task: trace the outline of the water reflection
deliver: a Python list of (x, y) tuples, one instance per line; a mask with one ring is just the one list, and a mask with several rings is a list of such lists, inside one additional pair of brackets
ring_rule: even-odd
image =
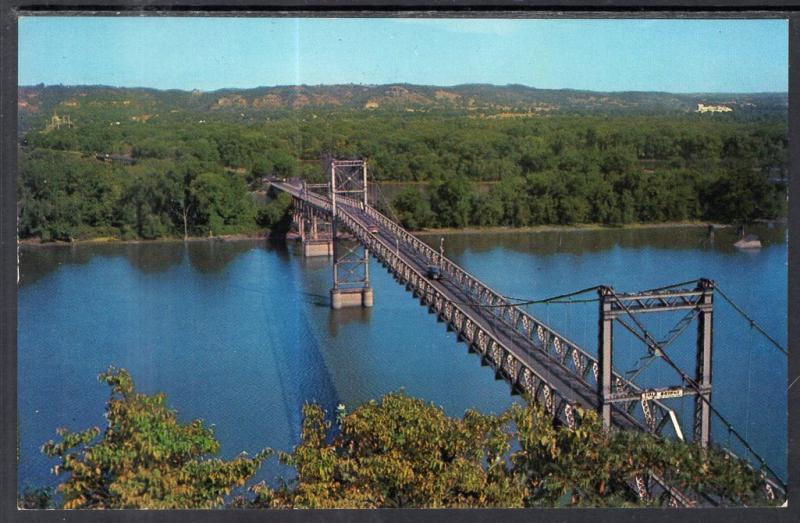
[(312, 305), (316, 307), (323, 307), (327, 308), (330, 307), (330, 298), (328, 294), (317, 293), (309, 292), (298, 292), (298, 295), (303, 297), (305, 301)]
[(209, 241), (192, 241), (186, 243), (186, 252), (192, 267), (201, 273), (207, 274), (212, 273), (219, 273), (224, 269), (236, 258), (240, 255), (252, 249), (255, 244), (264, 242), (250, 240), (244, 241), (234, 241), (213, 240)]
[[(469, 251), (481, 253), (501, 248), (509, 251), (539, 255), (566, 254), (582, 254), (606, 251), (615, 247), (632, 248), (652, 247), (662, 249), (709, 249), (730, 254), (743, 252), (733, 246), (738, 237), (736, 227), (719, 228), (710, 236), (706, 226), (688, 226), (677, 228), (661, 228), (541, 231), (536, 233), (507, 231), (475, 234), (450, 233), (422, 235), (421, 239), (438, 250), (439, 237), (444, 237), (447, 255), (458, 257)], [(20, 273), (20, 285), (30, 284), (65, 265), (85, 265), (98, 256), (123, 256), (137, 269), (146, 274), (162, 273), (181, 264), (186, 257), (192, 267), (205, 274), (220, 272), (235, 259), (255, 246), (264, 246), (277, 254), (283, 262), (289, 259), (294, 248), (282, 240), (203, 240), (184, 242), (165, 241), (134, 243), (108, 243), (65, 245), (24, 245), (20, 247), (20, 264), (26, 269)], [(748, 227), (747, 233), (758, 235), (765, 247), (786, 242), (786, 225), (770, 223)], [(305, 270), (318, 270), (331, 264), (331, 257), (295, 258)], [(746, 251), (751, 255), (757, 255), (759, 250)]]
[(279, 238), (267, 238), (264, 242), (268, 249), (272, 252), (277, 256), (279, 260), (284, 261), (288, 261), (290, 258), (289, 247), (285, 239)]
[[(338, 335), (341, 328), (349, 324), (354, 324), (358, 325), (368, 324), (372, 316), (372, 308), (356, 307), (348, 307), (336, 310), (331, 309), (328, 319), (328, 332), (333, 338)], [(325, 301), (325, 307), (329, 306), (329, 301)]]
[(162, 245), (148, 244), (137, 245), (129, 244), (123, 245), (120, 254), (126, 258), (136, 269), (146, 274), (152, 274), (163, 273), (176, 266), (180, 265), (184, 257), (185, 248), (184, 244), (170, 242)]
[(184, 244), (175, 242), (156, 242), (150, 243), (51, 245), (20, 246), (20, 265), (25, 268), (20, 273), (20, 285), (31, 284), (61, 267), (69, 265), (85, 265), (98, 256), (111, 257), (124, 257), (137, 269), (146, 274), (163, 273), (182, 262), (184, 255)]
[(319, 270), (332, 265), (332, 258), (325, 256), (304, 257), (301, 255), (295, 256), (295, 258), (303, 269), (314, 271)]
[(164, 241), (133, 243), (108, 243), (64, 245), (21, 245), (19, 254), (20, 265), (24, 270), (20, 270), (20, 285), (24, 286), (35, 282), (64, 266), (75, 265), (84, 265), (99, 257), (122, 257), (136, 269), (145, 274), (155, 274), (164, 273), (175, 267), (180, 266), (186, 258), (193, 268), (202, 273), (208, 274), (221, 272), (238, 257), (257, 246), (265, 246), (276, 253), (283, 260), (289, 260), (285, 242), (265, 242), (261, 240), (234, 240), (232, 241), (196, 241), (182, 242)]

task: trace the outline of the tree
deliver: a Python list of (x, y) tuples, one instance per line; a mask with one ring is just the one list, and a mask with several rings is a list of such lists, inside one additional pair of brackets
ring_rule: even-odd
[(296, 175), (298, 168), (298, 163), (296, 157), (285, 151), (277, 150), (270, 153), (270, 159), (272, 163), (274, 175), (280, 178), (291, 178)]
[(265, 177), (272, 175), (274, 167), (273, 163), (270, 158), (263, 155), (258, 157), (254, 160), (252, 168), (248, 177), (248, 181), (253, 185), (257, 185), (260, 184), (260, 180)]
[(69, 478), (58, 487), (64, 498), (64, 508), (208, 508), (220, 506), (234, 487), (242, 486), (258, 469), (270, 451), (263, 451), (253, 458), (242, 455), (229, 461), (209, 457), (219, 452), (220, 446), (213, 433), (200, 419), (185, 423), (180, 422), (175, 411), (167, 408), (165, 394), (145, 395), (136, 391), (133, 380), (127, 371), (111, 367), (98, 378), (110, 386), (111, 396), (106, 408), (107, 428), (102, 432), (97, 426), (77, 433), (64, 428), (59, 429), (60, 442), (49, 441), (43, 447), (43, 453), (61, 460), (53, 472), (58, 475), (69, 473)]
[(707, 215), (712, 219), (716, 219), (729, 223), (750, 223), (759, 218), (774, 218), (781, 214), (784, 205), (782, 188), (770, 183), (765, 175), (755, 170), (749, 165), (745, 164), (737, 168), (727, 176), (720, 176), (710, 184), (706, 193), (705, 201), (707, 206)]
[(471, 222), (480, 226), (490, 226), (502, 223), (503, 216), (505, 211), (504, 207), (504, 203), (502, 199), (498, 197), (496, 192), (493, 191), (486, 194), (476, 196), (473, 202), (473, 208)]
[(502, 456), (510, 449), (509, 436), (501, 431), (502, 420), (470, 410), (462, 420), (447, 417), (441, 408), (401, 393), (385, 395), (380, 402), (371, 401), (361, 406), (344, 419), (341, 431), (332, 443), (328, 443), (331, 425), (318, 405), (305, 405), (302, 440), (292, 453), (283, 453), (280, 461), (297, 469), (297, 478), (276, 491), (261, 483), (252, 489), (257, 495), (252, 505), (266, 507), (327, 508), (430, 507), (521, 507), (522, 491), (512, 481)]
[(431, 202), (431, 208), (437, 217), (438, 225), (445, 227), (464, 227), (469, 224), (472, 193), (471, 185), (466, 177), (458, 175), (450, 175), (444, 181), (435, 183), (432, 187)]
[[(19, 236), (58, 241), (116, 235), (126, 239), (198, 234), (255, 231), (256, 212), (240, 197), (237, 217), (209, 214), (199, 207), (190, 184), (201, 173), (236, 172), (257, 188), (261, 176), (300, 177), (312, 182), (327, 182), (320, 158), (326, 153), (369, 157), (371, 179), (431, 182), (429, 198), (404, 201), (408, 227), (462, 227), (470, 224), (518, 226), (589, 221), (614, 224), (687, 219), (733, 221), (772, 218), (785, 214), (785, 186), (761, 187), (786, 181), (788, 136), (785, 114), (767, 112), (755, 119), (754, 107), (732, 115), (624, 114), (569, 114), (555, 110), (546, 117), (495, 118), (440, 108), (429, 112), (355, 111), (348, 107), (272, 110), (261, 119), (257, 102), (239, 111), (211, 110), (201, 97), (184, 98), (174, 93), (121, 93), (114, 90), (92, 93), (68, 111), (76, 127), (48, 128), (50, 108), (77, 94), (44, 89), (36, 115), (21, 112), (24, 146), (20, 149)], [(508, 182), (506, 187), (473, 198), (470, 185), (476, 181)], [(152, 113), (154, 100), (163, 98), (164, 107), (147, 123), (131, 121), (131, 116)], [(152, 192), (149, 179), (130, 174), (177, 177)], [(110, 161), (99, 153), (135, 155), (136, 165)], [(148, 195), (142, 206), (132, 204), (128, 197), (137, 192)], [(427, 214), (424, 199), (429, 201), (433, 215)], [(144, 186), (132, 191), (131, 180)], [(757, 172), (765, 179), (746, 179)], [(160, 190), (170, 195), (165, 205)], [(738, 173), (745, 165), (752, 173)]]
[(405, 228), (413, 230), (418, 230), (430, 226), (433, 221), (434, 217), (428, 201), (419, 191), (412, 187), (407, 187), (398, 193), (392, 200), (392, 206), (396, 212), (397, 217)]
[[(53, 472), (70, 476), (59, 488), (66, 508), (206, 508), (223, 506), (272, 508), (486, 507), (619, 506), (663, 506), (669, 502), (668, 494), (640, 496), (632, 486), (636, 478), (656, 475), (679, 491), (707, 496), (733, 505), (775, 505), (783, 500), (767, 498), (762, 474), (722, 449), (664, 439), (639, 431), (605, 430), (597, 413), (575, 407), (573, 427), (562, 424), (542, 406), (528, 400), (497, 416), (468, 410), (461, 419), (447, 416), (441, 407), (399, 392), (362, 404), (351, 413), (337, 418), (336, 429), (320, 405), (304, 405), (301, 441), (291, 452), (281, 452), (279, 461), (294, 469), (290, 479), (269, 487), (264, 481), (250, 487), (250, 492), (228, 497), (236, 487), (242, 487), (273, 451), (266, 449), (253, 458), (242, 455), (230, 461), (210, 457), (219, 451), (219, 443), (200, 419), (182, 424), (167, 406), (164, 394), (147, 395), (136, 392), (132, 378), (125, 370), (111, 368), (99, 377), (112, 388), (106, 412), (108, 424), (102, 436), (98, 427), (75, 433), (59, 428), (60, 442), (49, 441), (42, 448), (47, 455), (61, 459)], [(52, 506), (53, 496), (47, 489), (26, 489), (17, 502), (26, 507)]]
[(763, 479), (758, 472), (723, 450), (661, 438), (639, 431), (605, 431), (597, 412), (578, 409), (575, 428), (555, 424), (552, 416), (539, 405), (514, 406), (505, 414), (515, 427), (518, 449), (510, 455), (514, 471), (527, 485), (525, 506), (552, 506), (563, 505), (602, 507), (608, 506), (665, 505), (668, 501), (667, 493), (656, 499), (638, 497), (629, 486), (637, 475), (657, 474), (673, 487), (683, 491), (710, 495), (737, 504), (770, 504), (763, 491)]
[(212, 233), (222, 234), (239, 231), (237, 226), (244, 226), (255, 223), (256, 213), (254, 203), (247, 191), (246, 183), (238, 177), (212, 172), (204, 172), (191, 181), (189, 189), (196, 203), (195, 216), (197, 220), (196, 225), (203, 230)]
[(462, 419), (447, 417), (441, 408), (398, 392), (362, 405), (341, 421), (341, 431), (334, 431), (319, 405), (305, 405), (301, 443), (290, 453), (281, 453), (281, 462), (296, 469), (297, 477), (274, 489), (262, 483), (252, 487), (253, 499), (239, 498), (237, 506), (310, 508), (445, 507), (663, 506), (669, 502), (668, 494), (640, 497), (632, 487), (636, 477), (656, 474), (678, 490), (711, 496), (733, 504), (766, 505), (777, 503), (766, 498), (761, 474), (723, 450), (664, 439), (639, 431), (605, 431), (596, 412), (575, 408), (575, 427), (564, 426), (537, 403), (517, 404), (497, 417), (468, 410)]
[(266, 204), (258, 210), (256, 222), (260, 226), (270, 230), (270, 234), (284, 234), (291, 228), (291, 215), (290, 210), (292, 206), (292, 198), (287, 192), (277, 191), (273, 189)]
[(166, 183), (167, 193), (169, 194), (170, 212), (182, 226), (184, 242), (188, 240), (190, 228), (190, 220), (193, 220), (197, 205), (196, 199), (192, 191), (192, 184), (197, 175), (196, 169), (190, 166), (180, 166), (167, 172), (166, 177)]
[(121, 199), (123, 211), (123, 220), (134, 227), (137, 236), (146, 239), (153, 239), (163, 236), (169, 232), (169, 220), (162, 220), (161, 215), (165, 209), (170, 195), (163, 178), (158, 172), (139, 172), (127, 180)]

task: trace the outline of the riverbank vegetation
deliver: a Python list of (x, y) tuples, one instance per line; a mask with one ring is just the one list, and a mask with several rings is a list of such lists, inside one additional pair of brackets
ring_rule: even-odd
[(47, 241), (102, 237), (142, 239), (265, 232), (287, 222), (281, 216), (287, 201), (275, 202), (256, 193), (263, 176), (325, 181), (323, 156), (369, 158), (371, 180), (414, 183), (389, 199), (376, 190), (376, 204), (412, 229), (431, 227), (562, 225), (588, 223), (612, 225), (689, 220), (743, 223), (785, 215), (788, 129), (785, 118), (775, 114), (745, 118), (730, 114), (669, 114), (659, 115), (537, 114), (508, 118), (477, 117), (468, 111), (412, 112), (309, 108), (236, 118), (230, 114), (177, 110), (151, 118), (123, 118), (101, 105), (85, 104), (69, 110), (73, 126), (34, 128), (20, 139), (19, 236)]
[[(279, 453), (278, 459), (295, 472), (269, 486), (265, 481), (243, 488), (273, 451), (266, 449), (251, 457), (243, 454), (231, 460), (216, 458), (220, 446), (211, 429), (201, 421), (181, 422), (176, 412), (168, 408), (164, 394), (147, 395), (137, 392), (128, 371), (112, 368), (99, 376), (112, 390), (106, 411), (107, 427), (74, 432), (59, 428), (60, 441), (46, 442), (42, 451), (59, 461), (52, 471), (66, 480), (58, 486), (58, 503), (65, 508), (299, 508), (464, 507), (665, 506), (669, 500), (656, 492), (640, 498), (630, 486), (636, 476), (655, 473), (677, 488), (748, 506), (777, 503), (766, 499), (760, 474), (723, 451), (653, 437), (644, 433), (623, 431), (604, 432), (595, 413), (578, 410), (574, 429), (559, 425), (539, 405), (514, 406), (497, 417), (470, 410), (461, 418), (448, 417), (440, 407), (398, 392), (364, 404), (333, 422), (318, 404), (305, 405), (301, 441), (292, 451)], [(57, 503), (49, 489), (30, 489), (20, 496), (19, 505), (31, 508), (52, 506)]]

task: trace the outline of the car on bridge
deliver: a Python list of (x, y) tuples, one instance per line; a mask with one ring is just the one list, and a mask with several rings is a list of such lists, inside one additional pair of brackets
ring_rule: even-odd
[(378, 225), (373, 224), (368, 227), (369, 232), (374, 235), (379, 233), (380, 231), (380, 229)]
[(441, 280), (441, 268), (437, 265), (428, 265), (426, 273), (428, 278), (435, 280)]

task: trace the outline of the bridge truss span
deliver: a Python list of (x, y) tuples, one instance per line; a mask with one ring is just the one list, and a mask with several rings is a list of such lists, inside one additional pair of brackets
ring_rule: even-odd
[[(273, 182), (273, 186), (292, 195), (295, 212), (337, 224), (388, 270), (391, 275), (467, 345), (470, 351), (480, 356), (481, 363), (493, 368), (496, 378), (506, 381), (514, 394), (521, 394), (539, 404), (563, 424), (574, 428), (577, 408), (601, 412), (605, 426), (644, 431), (659, 436), (667, 436), (670, 427), (679, 438), (683, 438), (676, 413), (661, 399), (672, 397), (673, 389), (644, 389), (613, 368), (609, 351), (601, 350), (597, 357), (532, 315), (513, 300), (501, 294), (361, 199), (339, 194), (334, 204), (329, 196), (309, 191), (300, 183)], [(628, 328), (625, 318), (636, 314), (663, 310), (699, 309), (709, 293), (701, 288), (687, 291), (629, 295), (613, 293), (611, 289), (598, 287), (602, 308), (604, 291), (610, 291), (613, 298), (604, 300), (608, 311), (600, 314), (607, 323), (615, 321)], [(717, 502), (674, 490), (656, 475), (651, 474), (632, 487), (640, 492), (667, 491), (673, 503), (684, 506)], [(681, 389), (681, 394), (696, 395), (698, 406), (710, 405), (710, 374), (694, 392), (687, 387)], [(704, 411), (705, 423), (695, 422), (695, 436), (699, 426), (706, 432), (701, 444), (708, 443), (708, 413)], [(667, 347), (652, 340), (644, 340), (655, 354)], [(780, 483), (765, 477), (767, 487), (785, 492)], [(438, 267), (439, 277), (431, 277), (430, 266)]]
[[(598, 396), (599, 362), (595, 357), (521, 308), (433, 248), (369, 205), (361, 205), (357, 199), (337, 196), (336, 220), (382, 264), (389, 272), (467, 344), (470, 350), (480, 355), (482, 364), (492, 366), (497, 376), (508, 382), (513, 393), (528, 395), (565, 423), (573, 424), (575, 407), (597, 410), (600, 400)], [(660, 400), (615, 402), (612, 418), (616, 426), (660, 433), (670, 420), (670, 409)], [(301, 212), (317, 214), (320, 219), (332, 219), (332, 206), (329, 199), (317, 194), (304, 192), (289, 184), (276, 184), (278, 188), (293, 194), (295, 207)], [(641, 395), (645, 390), (614, 372), (615, 392), (628, 396)], [(424, 269), (430, 262), (441, 267), (442, 279), (437, 281), (428, 278)]]
[[(520, 348), (527, 352), (536, 351), (548, 356), (548, 364), (557, 366), (572, 376), (576, 385), (591, 391), (588, 395), (595, 395), (599, 388), (600, 361), (562, 334), (553, 329), (449, 259), (372, 207), (368, 207), (365, 212), (442, 269), (443, 276), (458, 285), (468, 299), (467, 307), (483, 317), (490, 317), (501, 324), (503, 330), (512, 333)], [(618, 425), (627, 427), (632, 426), (659, 435), (671, 420), (670, 408), (659, 400), (629, 401), (619, 404), (615, 418)], [(642, 397), (644, 390), (617, 371), (613, 371), (613, 391), (620, 395)], [(512, 385), (513, 392), (528, 392), (516, 388)], [(587, 407), (595, 408), (596, 404), (590, 401)]]

